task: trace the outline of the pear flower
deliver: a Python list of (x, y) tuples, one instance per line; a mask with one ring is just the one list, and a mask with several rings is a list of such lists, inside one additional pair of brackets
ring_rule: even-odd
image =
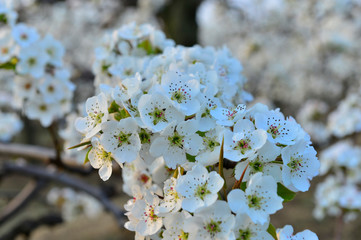
[(274, 179), (270, 176), (263, 176), (262, 173), (257, 173), (252, 176), (244, 193), (241, 189), (235, 189), (230, 192), (227, 197), (229, 205), (232, 211), (238, 214), (247, 214), (251, 218), (254, 223), (259, 224), (263, 224), (267, 222), (270, 214), (272, 214), (279, 210), (283, 207), (282, 204), (283, 199), (277, 195), (277, 185)]
[(107, 181), (110, 177), (112, 173), (112, 154), (109, 152), (105, 151), (101, 144), (100, 143), (99, 139), (95, 137), (93, 137), (91, 141), (92, 145), (92, 147), (90, 151), (89, 150), (88, 158), (90, 163), (93, 168), (98, 169), (99, 169), (99, 174), (100, 178), (104, 181)]
[(81, 118), (77, 118), (75, 122), (75, 126), (77, 131), (82, 132), (80, 133), (85, 134), (85, 138), (90, 138), (96, 134), (101, 130), (101, 124), (106, 121), (107, 121), (109, 113), (108, 112), (108, 105), (106, 96), (103, 92), (98, 95), (87, 99), (86, 104), (86, 112), (88, 116)]
[(235, 124), (233, 134), (230, 130), (226, 130), (224, 136), (224, 157), (230, 160), (235, 161), (239, 161), (244, 158), (253, 157), (257, 150), (261, 148), (265, 143), (267, 139), (267, 136), (265, 131), (261, 129), (255, 129), (254, 124), (250, 120), (246, 119), (241, 119)]
[(112, 152), (114, 158), (120, 165), (125, 162), (132, 162), (138, 157), (141, 146), (141, 143), (137, 132), (138, 126), (135, 120), (129, 117), (130, 118), (121, 119), (119, 122), (115, 121), (110, 121), (103, 123), (101, 129), (103, 133), (100, 138), (101, 143), (106, 151)]
[(142, 96), (139, 100), (138, 107), (141, 118), (146, 127), (154, 132), (159, 132), (163, 130), (174, 121), (179, 122), (184, 120), (184, 114), (178, 111), (164, 95), (153, 93), (155, 94), (146, 94)]
[(184, 198), (182, 202), (182, 208), (188, 211), (193, 212), (202, 207), (209, 206), (214, 203), (217, 199), (219, 190), (223, 187), (224, 181), (223, 179), (217, 172), (213, 171), (209, 173), (205, 167), (201, 165), (195, 165), (187, 174), (180, 177), (176, 187), (176, 191), (181, 194)]
[(277, 234), (278, 240), (318, 240), (318, 238), (316, 234), (309, 230), (305, 230), (294, 235), (293, 234), (293, 227), (290, 225), (286, 225), (281, 229), (277, 229)]
[(318, 175), (320, 164), (316, 156), (316, 152), (313, 147), (309, 146), (305, 141), (300, 141), (292, 146), (288, 146), (282, 150), (283, 169), (282, 170), (282, 178), (284, 185), (294, 191), (307, 191), (310, 186), (309, 180)]
[(174, 169), (179, 165), (185, 164), (187, 161), (186, 153), (193, 156), (197, 155), (202, 148), (202, 138), (196, 132), (198, 129), (198, 121), (194, 120), (183, 121), (176, 126), (174, 122), (161, 132), (160, 136), (155, 139), (152, 144), (150, 148), (150, 152), (154, 157), (158, 157), (163, 156), (167, 166)]
[(232, 230), (234, 226), (235, 222), (235, 218), (232, 214), (227, 203), (223, 201), (218, 200), (213, 204), (207, 207), (203, 208), (198, 211), (194, 213), (194, 216), (186, 221), (185, 226), (185, 231), (189, 233), (188, 240), (195, 240), (202, 239), (206, 240), (219, 239), (234, 239), (233, 231)]

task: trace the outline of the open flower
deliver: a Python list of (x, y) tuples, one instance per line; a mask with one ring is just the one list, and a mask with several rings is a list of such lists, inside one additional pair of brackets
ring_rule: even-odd
[(267, 222), (270, 214), (274, 213), (283, 207), (282, 204), (283, 199), (277, 195), (277, 185), (274, 179), (270, 176), (263, 176), (262, 173), (257, 173), (251, 177), (245, 192), (239, 189), (235, 189), (230, 192), (227, 197), (229, 205), (232, 211), (238, 214), (242, 213), (246, 214), (251, 218), (254, 223), (259, 224), (263, 224)]
[(100, 139), (101, 143), (108, 152), (112, 152), (114, 159), (120, 164), (127, 162), (132, 162), (138, 157), (141, 146), (141, 143), (137, 132), (138, 126), (134, 119), (130, 118), (121, 119), (119, 122), (113, 121), (109, 121), (102, 124), (102, 128), (103, 133)]
[(222, 177), (218, 173), (214, 171), (208, 173), (207, 169), (201, 165), (196, 165), (185, 175), (180, 177), (176, 187), (176, 191), (180, 193), (184, 198), (182, 204), (182, 208), (188, 211), (193, 212), (202, 207), (209, 206), (214, 203), (217, 199), (218, 195), (218, 191), (223, 187), (224, 181)]
[(103, 92), (98, 95), (87, 99), (86, 104), (86, 112), (88, 116), (81, 118), (77, 118), (75, 122), (75, 126), (78, 131), (85, 135), (86, 138), (90, 138), (96, 134), (101, 130), (101, 124), (107, 121), (109, 113), (108, 112), (108, 107), (106, 95)]

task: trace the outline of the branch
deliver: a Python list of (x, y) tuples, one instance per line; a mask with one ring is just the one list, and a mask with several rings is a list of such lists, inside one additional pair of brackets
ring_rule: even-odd
[[(87, 175), (94, 171), (91, 167), (87, 168), (78, 166), (70, 163), (74, 163), (76, 161), (74, 158), (67, 156), (62, 156), (62, 161), (53, 161), (56, 159), (56, 155), (53, 149), (38, 146), (21, 144), (11, 143), (8, 144), (0, 143), (0, 155), (21, 157), (40, 160), (46, 162), (50, 162), (54, 164), (58, 167), (69, 171), (70, 172), (79, 173), (77, 174)], [(67, 164), (63, 163), (67, 161)]]
[(12, 217), (28, 204), (45, 185), (45, 181), (40, 180), (36, 181), (31, 181), (21, 190), (19, 194), (14, 197), (10, 202), (10, 203), (3, 208), (0, 214), (0, 225), (1, 225), (5, 222)]
[(1, 240), (11, 240), (16, 238), (19, 234), (23, 234), (29, 237), (31, 232), (35, 229), (42, 225), (52, 226), (63, 222), (63, 220), (61, 216), (57, 214), (50, 214), (45, 216), (44, 216), (37, 219), (33, 219), (25, 220), (21, 222), (11, 230), (7, 233), (0, 237)]
[(2, 171), (5, 173), (13, 173), (31, 177), (35, 177), (39, 179), (48, 180), (63, 184), (73, 188), (84, 192), (94, 197), (100, 201), (105, 208), (107, 210), (113, 214), (118, 222), (119, 226), (124, 226), (125, 221), (124, 216), (124, 212), (122, 211), (115, 205), (109, 200), (105, 193), (98, 188), (88, 184), (80, 179), (69, 176), (64, 173), (60, 173), (55, 171), (51, 171), (45, 168), (39, 167), (32, 165), (28, 164), (24, 165), (19, 165), (7, 163), (2, 164)]

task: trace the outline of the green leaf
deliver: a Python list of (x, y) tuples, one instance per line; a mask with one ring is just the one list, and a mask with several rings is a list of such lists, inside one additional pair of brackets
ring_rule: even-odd
[(111, 113), (119, 112), (120, 107), (114, 100), (109, 107), (108, 110), (108, 111), (111, 115)]
[(246, 191), (245, 190), (247, 186), (247, 182), (242, 182), (240, 186), (240, 188), (242, 191)]
[(162, 52), (159, 48), (153, 47), (149, 39), (144, 40), (143, 42), (139, 43), (137, 47), (145, 50), (147, 54), (147, 55), (158, 54)]
[(114, 116), (114, 117), (117, 121), (121, 121), (119, 120), (130, 117), (130, 114), (124, 109), (120, 110), (120, 111), (115, 113)]
[(200, 136), (203, 137), (205, 137), (205, 134), (206, 132), (197, 131), (196, 133)]
[(15, 63), (11, 60), (8, 62), (0, 64), (0, 69), (13, 70), (15, 70), (16, 66), (16, 63)]
[(195, 162), (196, 160), (195, 161), (195, 156), (189, 155), (191, 154), (186, 153), (186, 157), (189, 162)]
[(7, 18), (5, 14), (0, 14), (0, 22), (7, 24)]
[(68, 148), (69, 150), (72, 149), (78, 148), (83, 146), (91, 144), (91, 142), (89, 141), (85, 142), (84, 142), (73, 146)]
[(271, 234), (274, 239), (277, 240), (278, 239), (277, 236), (276, 230), (274, 226), (270, 223), (268, 228), (267, 231), (267, 232)]
[(296, 193), (290, 190), (280, 183), (277, 183), (277, 194), (284, 199), (284, 202), (286, 202), (290, 201), (295, 197)]
[(93, 147), (91, 146), (87, 152), (85, 158), (84, 163), (85, 165), (88, 161), (89, 163), (89, 159), (88, 156), (90, 151)]

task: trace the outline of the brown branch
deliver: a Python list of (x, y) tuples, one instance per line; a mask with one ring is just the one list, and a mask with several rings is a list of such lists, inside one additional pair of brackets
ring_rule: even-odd
[(16, 174), (20, 174), (24, 176), (34, 177), (40, 179), (48, 181), (52, 181), (69, 186), (70, 187), (84, 192), (98, 199), (105, 208), (107, 210), (113, 214), (118, 222), (119, 226), (123, 226), (125, 222), (124, 212), (111, 202), (105, 193), (100, 189), (88, 184), (85, 182), (77, 178), (74, 178), (64, 173), (49, 170), (45, 168), (40, 167), (29, 164), (23, 165), (12, 164), (8, 163), (4, 163), (1, 169), (3, 175), (12, 173)]
[(93, 172), (91, 167), (85, 167), (74, 164), (76, 161), (75, 159), (66, 155), (62, 156), (62, 161), (53, 161), (56, 157), (56, 153), (52, 149), (38, 146), (21, 144), (11, 143), (8, 144), (0, 143), (0, 154), (7, 157), (11, 156), (16, 157), (23, 157), (23, 158), (40, 160), (42, 161), (51, 163), (62, 169), (64, 169), (70, 172), (76, 173), (84, 175), (87, 175)]
[(0, 213), (0, 225), (1, 225), (5, 222), (12, 217), (28, 204), (45, 185), (44, 181), (39, 180), (37, 181), (30, 181), (10, 202), (10, 203), (5, 206)]

